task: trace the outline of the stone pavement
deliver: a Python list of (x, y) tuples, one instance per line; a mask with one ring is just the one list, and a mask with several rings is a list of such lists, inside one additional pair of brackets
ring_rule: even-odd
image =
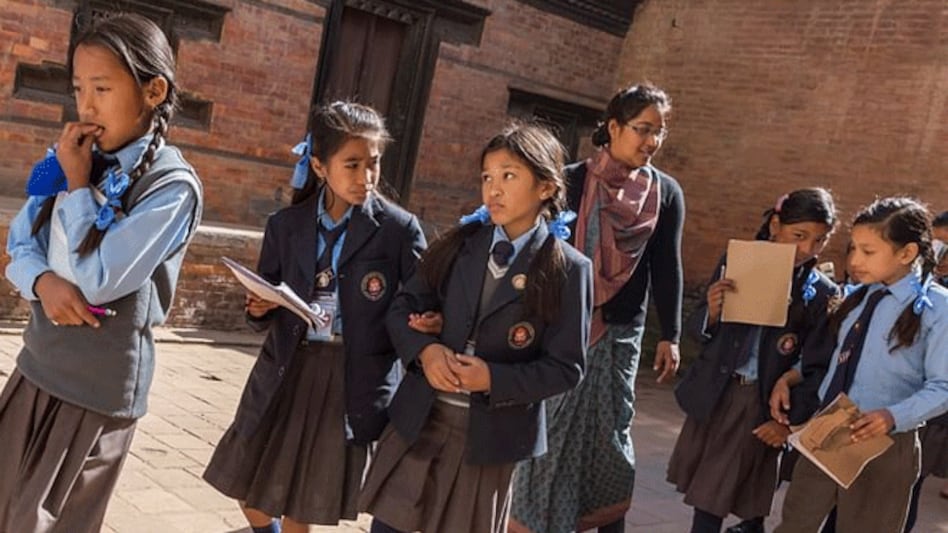
[[(157, 371), (150, 400), (150, 412), (140, 421), (127, 462), (108, 509), (104, 531), (127, 533), (169, 533), (176, 532), (227, 533), (250, 532), (234, 502), (222, 496), (199, 478), (214, 446), (230, 421), (261, 338), (253, 335), (193, 330), (159, 330)], [(683, 418), (675, 404), (669, 387), (654, 384), (654, 372), (644, 367), (638, 383), (637, 413), (633, 429), (638, 466), (636, 490), (633, 506), (627, 516), (626, 533), (678, 533), (688, 531), (690, 524), (690, 510), (664, 479), (665, 467)], [(917, 532), (948, 532), (948, 500), (938, 498), (939, 479), (930, 479), (925, 488)], [(0, 388), (6, 382), (20, 346), (20, 332), (15, 328), (0, 328)], [(316, 532), (364, 532), (368, 530), (369, 518), (361, 515), (359, 520), (336, 527), (313, 527)], [(774, 507), (778, 509), (783, 495), (781, 490)]]

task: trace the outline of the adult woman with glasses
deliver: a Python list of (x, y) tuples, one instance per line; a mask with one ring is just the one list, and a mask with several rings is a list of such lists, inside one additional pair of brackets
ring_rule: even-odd
[(685, 210), (682, 190), (673, 178), (649, 164), (666, 136), (666, 120), (670, 110), (670, 99), (664, 91), (646, 83), (622, 89), (610, 100), (604, 121), (593, 134), (592, 141), (600, 149), (587, 160), (567, 166), (569, 207), (579, 214), (573, 234), (576, 247), (594, 261), (595, 304), (586, 376), (576, 389), (547, 401), (549, 452), (544, 456), (520, 463), (515, 474), (510, 532), (559, 533), (595, 528), (610, 533), (623, 531), (625, 514), (631, 503), (635, 473), (630, 427), (633, 414), (634, 386), (645, 325), (648, 295), (651, 289), (662, 328), (654, 365), (661, 383), (673, 377), (679, 365), (678, 344), (681, 324), (682, 274), (680, 243)]

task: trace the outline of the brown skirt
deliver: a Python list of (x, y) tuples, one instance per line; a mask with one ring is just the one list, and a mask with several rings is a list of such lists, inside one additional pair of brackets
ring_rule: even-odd
[(921, 477), (932, 475), (942, 478), (948, 477), (948, 426), (941, 424), (935, 424), (929, 423), (919, 431), (921, 443), (921, 468), (920, 473)]
[(401, 531), (505, 533), (510, 505), (510, 481), (515, 463), (492, 465), (471, 465), (464, 461), (466, 437), (469, 414), (467, 409), (436, 401), (427, 421), (416, 442), (409, 444), (390, 425), (381, 437), (359, 501), (360, 510), (370, 513), (384, 523)]
[(248, 438), (240, 436), (232, 426), (223, 435), (204, 473), (204, 479), (224, 494), (243, 502), (246, 506), (276, 517), (286, 516), (300, 523), (327, 525), (336, 525), (340, 519), (355, 519), (358, 492), (367, 459), (367, 447), (347, 445), (345, 431), (345, 357), (342, 345), (315, 343), (299, 349), (283, 383), (254, 434)]
[(137, 420), (108, 417), (65, 402), (39, 389), (18, 371), (14, 371), (0, 396), (0, 521), (0, 532), (65, 532), (74, 533), (99, 532), (104, 518), (107, 505), (130, 447)]
[(701, 424), (688, 416), (679, 436), (670, 460), (667, 479), (682, 493), (686, 504), (721, 517), (733, 514), (743, 519), (767, 516), (770, 512), (776, 483), (779, 449), (768, 446), (751, 433), (757, 426), (760, 407), (757, 385), (741, 385), (732, 379), (709, 420)]

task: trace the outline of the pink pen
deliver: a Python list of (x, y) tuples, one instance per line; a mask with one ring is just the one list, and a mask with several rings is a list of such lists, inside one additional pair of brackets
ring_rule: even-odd
[(111, 309), (89, 305), (88, 305), (86, 309), (96, 316), (113, 317), (117, 315), (116, 311)]

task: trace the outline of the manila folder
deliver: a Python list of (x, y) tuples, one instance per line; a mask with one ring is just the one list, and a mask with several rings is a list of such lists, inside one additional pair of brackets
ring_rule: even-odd
[(786, 323), (791, 291), (796, 248), (794, 244), (780, 244), (767, 241), (746, 241), (733, 239), (728, 242), (725, 277), (734, 281), (735, 291), (726, 293), (723, 306), (722, 321), (766, 326), (783, 327)]

